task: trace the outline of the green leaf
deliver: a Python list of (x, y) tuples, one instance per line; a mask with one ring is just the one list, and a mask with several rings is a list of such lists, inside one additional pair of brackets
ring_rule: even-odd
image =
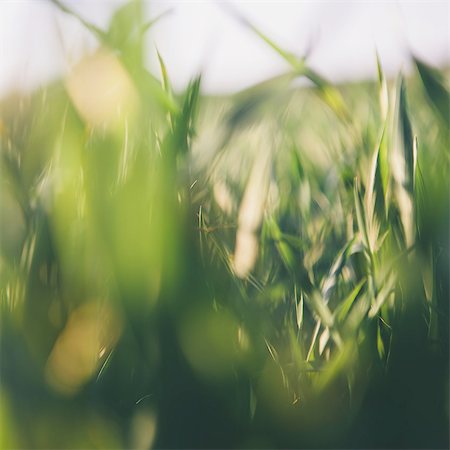
[(194, 125), (196, 117), (197, 107), (199, 97), (201, 77), (199, 76), (190, 82), (186, 91), (182, 108), (180, 114), (177, 115), (174, 122), (174, 128), (173, 132), (175, 140), (175, 145), (178, 153), (186, 153), (190, 146), (190, 140), (195, 134), (195, 130)]
[(344, 101), (338, 89), (333, 86), (316, 72), (307, 67), (305, 59), (297, 56), (291, 52), (284, 49), (277, 44), (258, 28), (248, 20), (227, 5), (227, 10), (243, 24), (251, 30), (267, 44), (291, 66), (292, 70), (291, 76), (296, 77), (304, 76), (314, 83), (319, 90), (319, 94), (322, 99), (337, 115), (341, 119), (349, 123), (351, 118)]
[(390, 169), (388, 147), (388, 139), (387, 126), (385, 123), (382, 133), (378, 149), (378, 154), (377, 169), (375, 177), (375, 189), (377, 193), (376, 205), (378, 210), (384, 209), (385, 215), (387, 216), (389, 209), (390, 185), (389, 187), (390, 179)]
[(372, 251), (370, 246), (369, 233), (367, 225), (365, 213), (363, 203), (360, 192), (359, 184), (359, 180), (355, 177), (354, 188), (354, 199), (358, 228), (362, 236), (363, 243), (371, 255)]
[(401, 138), (403, 145), (403, 155), (405, 163), (405, 178), (404, 185), (411, 194), (413, 191), (413, 184), (415, 168), (414, 147), (414, 139), (408, 111), (406, 88), (403, 77), (400, 77), (399, 108), (398, 115), (399, 127), (399, 131), (401, 134)]
[(346, 317), (359, 293), (366, 282), (366, 279), (364, 279), (359, 282), (345, 299), (341, 301), (335, 312), (335, 316), (339, 322), (343, 322)]
[(378, 75), (379, 89), (379, 97), (381, 113), (381, 116), (384, 121), (386, 121), (388, 112), (389, 104), (388, 91), (386, 79), (384, 75), (379, 56), (377, 51), (376, 55)]
[(339, 90), (322, 77), (316, 72), (309, 68), (305, 69), (305, 75), (309, 80), (313, 82), (318, 89), (319, 96), (325, 103), (336, 115), (339, 119), (348, 124), (352, 122), (352, 118), (350, 114), (343, 98)]
[(132, 53), (136, 63), (143, 65), (143, 52), (145, 45), (144, 37), (146, 32), (156, 23), (170, 12), (170, 10), (164, 11), (156, 17), (143, 24), (144, 13), (142, 0), (130, 0), (121, 7), (116, 10), (110, 21), (106, 36), (108, 45), (114, 49), (120, 50), (125, 53), (128, 53), (128, 58)]
[(449, 128), (450, 120), (450, 93), (444, 85), (441, 74), (415, 57), (414, 59), (415, 63), (427, 95), (437, 114), (448, 131)]
[(356, 238), (353, 238), (345, 244), (343, 248), (339, 251), (333, 263), (331, 268), (328, 273), (327, 277), (324, 278), (321, 284), (321, 290), (323, 298), (327, 301), (329, 300), (332, 290), (335, 286), (337, 282), (337, 279), (341, 272), (344, 266), (347, 261), (348, 257), (351, 253), (354, 245), (356, 241)]
[(340, 352), (335, 355), (327, 365), (326, 368), (321, 377), (317, 378), (316, 388), (319, 392), (325, 389), (336, 379), (343, 374), (347, 374), (354, 364), (357, 357), (357, 346), (355, 342), (349, 339), (345, 344)]
[(110, 21), (108, 29), (106, 33), (109, 44), (115, 48), (122, 49), (131, 39), (135, 39), (139, 36), (136, 36), (137, 30), (139, 30), (143, 14), (141, 1), (133, 0), (126, 3), (115, 11)]
[(265, 338), (265, 343), (270, 355), (273, 360), (277, 363), (279, 362), (279, 359), (278, 354), (274, 346), (266, 339)]
[(292, 53), (283, 49), (278, 45), (257, 27), (248, 20), (229, 4), (222, 5), (226, 10), (226, 12), (230, 14), (238, 20), (242, 24), (254, 32), (258, 36), (267, 44), (278, 54), (293, 68), (295, 72), (299, 74), (303, 72), (304, 66), (304, 59), (298, 57)]
[(380, 325), (378, 325), (377, 328), (377, 348), (378, 354), (381, 360), (384, 360), (386, 354), (385, 347), (381, 334)]
[(68, 7), (62, 2), (59, 0), (49, 0), (62, 11), (69, 15), (77, 19), (87, 30), (91, 31), (102, 44), (106, 44), (108, 40), (107, 33), (93, 24), (87, 21), (78, 14)]
[[(162, 85), (164, 90), (167, 94), (169, 98), (173, 99), (173, 93), (170, 81), (168, 75), (166, 67), (163, 59), (161, 55), (157, 49), (157, 53), (158, 59), (160, 66), (162, 78)], [(173, 129), (175, 118), (174, 114), (170, 111), (169, 112), (169, 120), (172, 131), (173, 131)]]
[(156, 50), (161, 71), (162, 79), (162, 84), (164, 89), (167, 93), (168, 95), (172, 96), (173, 94), (170, 82), (165, 64), (163, 59), (159, 51), (157, 50)]
[(376, 175), (378, 170), (379, 152), (379, 147), (378, 145), (375, 151), (372, 156), (370, 165), (369, 170), (368, 178), (366, 183), (365, 198), (365, 203), (366, 213), (373, 218), (375, 206), (375, 202), (377, 195), (383, 195), (383, 192), (376, 192)]
[(395, 275), (392, 272), (389, 277), (384, 281), (382, 289), (379, 292), (368, 313), (368, 317), (371, 318), (375, 317), (385, 302), (393, 292), (394, 287), (396, 279)]
[(397, 85), (397, 99), (394, 120), (395, 134), (395, 143), (391, 157), (392, 171), (395, 182), (395, 194), (398, 206), (406, 244), (408, 246), (412, 245), (414, 238), (414, 213), (413, 209), (414, 179), (416, 159), (416, 148), (412, 131), (411, 123), (409, 118), (405, 84), (403, 79), (400, 75)]
[(309, 295), (305, 294), (305, 298), (310, 309), (317, 314), (318, 317), (325, 327), (333, 328), (334, 324), (334, 318), (328, 306), (325, 302), (320, 293), (316, 290)]

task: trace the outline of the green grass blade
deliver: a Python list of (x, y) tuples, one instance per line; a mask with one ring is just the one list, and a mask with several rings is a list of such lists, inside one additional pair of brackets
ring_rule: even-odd
[(87, 21), (74, 11), (59, 0), (49, 0), (59, 9), (69, 15), (77, 19), (85, 28), (93, 33), (102, 44), (107, 44), (108, 40), (107, 33), (93, 24)]
[(332, 313), (319, 292), (315, 290), (309, 295), (305, 294), (305, 298), (308, 305), (312, 311), (316, 313), (318, 317), (325, 327), (333, 328), (334, 324), (334, 318)]
[(369, 232), (366, 219), (366, 215), (364, 210), (364, 206), (360, 191), (359, 180), (355, 177), (354, 186), (354, 201), (358, 228), (361, 234), (363, 243), (371, 255), (372, 251), (370, 245)]
[(366, 279), (363, 279), (356, 285), (346, 298), (342, 300), (337, 308), (336, 307), (335, 315), (338, 321), (342, 323), (347, 316), (355, 300), (366, 282)]
[(416, 161), (414, 141), (411, 123), (409, 117), (406, 93), (406, 89), (404, 79), (400, 75), (397, 85), (397, 95), (396, 110), (394, 120), (396, 136), (395, 137), (395, 144), (391, 159), (392, 171), (395, 181), (395, 192), (397, 203), (399, 209), (406, 245), (411, 246), (414, 240), (414, 215), (413, 206), (415, 165)]
[(448, 130), (450, 125), (450, 93), (445, 86), (439, 73), (435, 70), (415, 57), (414, 60), (427, 95), (430, 101), (441, 120), (443, 124)]

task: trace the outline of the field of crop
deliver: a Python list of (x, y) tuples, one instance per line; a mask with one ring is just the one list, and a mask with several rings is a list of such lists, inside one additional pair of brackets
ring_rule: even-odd
[[(27, 95), (12, 93), (0, 103), (1, 194), (0, 239), (1, 364), (0, 447), (10, 448), (449, 448), (449, 136), (450, 105), (448, 71), (438, 71), (414, 58), (414, 73), (387, 80), (379, 61), (378, 82), (333, 86), (309, 68), (308, 62), (281, 49), (259, 30), (246, 24), (291, 66), (288, 72), (230, 97), (201, 96), (201, 77), (194, 79), (184, 93), (174, 93), (164, 63), (164, 55), (160, 55), (161, 82), (144, 68), (144, 35), (151, 24), (141, 23), (140, 3), (129, 3), (115, 14), (106, 32), (84, 22), (100, 41), (102, 47), (79, 62), (66, 79)], [(308, 87), (297, 87), (297, 79), (308, 79)], [(56, 0), (54, 6), (74, 14)]]

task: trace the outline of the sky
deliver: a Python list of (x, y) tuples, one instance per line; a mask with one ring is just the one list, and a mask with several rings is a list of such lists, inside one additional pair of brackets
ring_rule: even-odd
[[(201, 71), (204, 91), (210, 93), (232, 93), (287, 70), (288, 66), (281, 58), (229, 12), (230, 7), (262, 30), (280, 46), (300, 56), (307, 55), (309, 65), (330, 80), (336, 82), (376, 78), (376, 50), (386, 72), (390, 75), (410, 69), (410, 55), (414, 54), (432, 65), (439, 66), (450, 65), (450, 1), (320, 1), (268, 1), (160, 0), (145, 3), (146, 13), (150, 19), (165, 11), (170, 12), (152, 28), (148, 35), (148, 66), (157, 75), (156, 47), (163, 57), (175, 89), (183, 89), (192, 77)], [(51, 80), (65, 75), (81, 56), (96, 47), (95, 39), (73, 18), (59, 11), (47, 0), (0, 0), (0, 98), (13, 89), (30, 90)], [(106, 27), (113, 12), (124, 1), (118, 0), (63, 0), (65, 4), (99, 27)]]

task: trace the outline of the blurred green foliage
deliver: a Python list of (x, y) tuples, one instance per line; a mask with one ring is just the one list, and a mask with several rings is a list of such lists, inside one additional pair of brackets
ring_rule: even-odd
[[(174, 94), (161, 54), (162, 84), (144, 68), (144, 34), (153, 22), (143, 23), (142, 3), (132, 1), (116, 12), (106, 32), (82, 21), (99, 39), (101, 49), (83, 59), (64, 80), (27, 96), (12, 95), (1, 103), (1, 448), (183, 448), (448, 447), (449, 265), (449, 93), (445, 76), (416, 59), (417, 73), (408, 79), (386, 80), (379, 63), (379, 82), (335, 87), (308, 68), (307, 62), (281, 49), (260, 31), (246, 23), (290, 64), (291, 71), (229, 98), (200, 97), (200, 78), (194, 79), (183, 94)], [(308, 77), (313, 87), (300, 89), (291, 85), (298, 77)], [(73, 15), (61, 2), (53, 0), (56, 6)]]

